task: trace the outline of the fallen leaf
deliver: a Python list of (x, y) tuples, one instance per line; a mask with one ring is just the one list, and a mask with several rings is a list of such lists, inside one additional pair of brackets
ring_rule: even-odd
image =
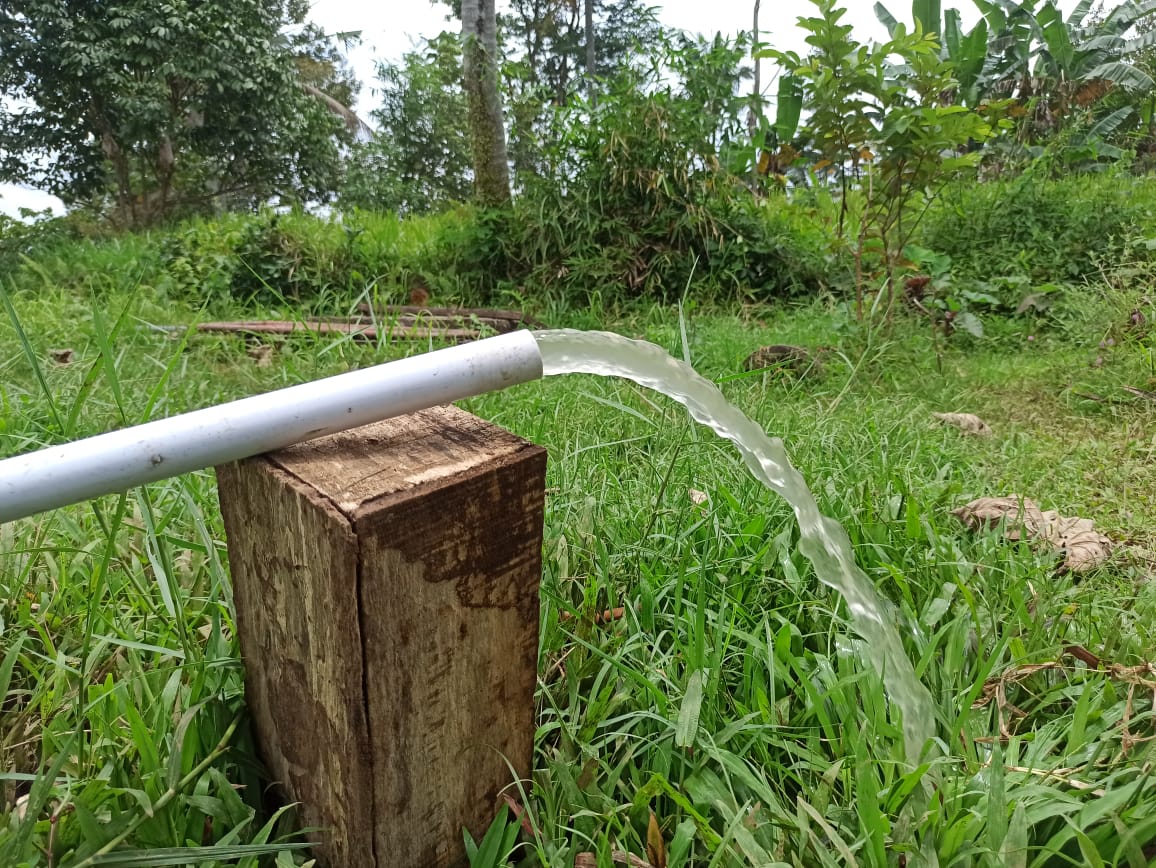
[(1055, 300), (1052, 293), (1042, 292), (1028, 294), (1020, 302), (1014, 312), (1017, 315), (1021, 315), (1029, 310), (1034, 310), (1042, 312), (1047, 311), (1052, 305)]
[(1046, 523), (1042, 536), (1056, 548), (1065, 553), (1064, 570), (1072, 572), (1082, 572), (1093, 569), (1106, 561), (1111, 552), (1111, 543), (1108, 537), (1094, 530), (1094, 523), (1090, 519), (1071, 517), (1064, 517), (1053, 511), (1043, 512)]
[(758, 830), (759, 822), (759, 813), (761, 810), (761, 802), (756, 802), (748, 811), (743, 820), (743, 825), (752, 831)]
[(521, 828), (530, 839), (534, 839), (534, 830), (529, 818), (523, 807), (508, 792), (502, 792), (502, 798), (521, 825)]
[(1033, 501), (1015, 495), (1004, 497), (977, 499), (958, 509), (954, 510), (953, 514), (972, 530), (994, 527), (1006, 521), (1005, 538), (1014, 541), (1035, 536), (1044, 522), (1042, 512)]
[(1075, 657), (1086, 664), (1090, 668), (1096, 669), (1100, 668), (1101, 663), (1098, 657), (1086, 649), (1081, 646), (1071, 645), (1065, 647), (1064, 652), (1066, 654)]
[[(596, 625), (609, 623), (620, 620), (624, 617), (625, 611), (625, 607), (617, 607), (609, 609), (594, 613), (592, 623)], [(568, 611), (561, 611), (559, 617), (562, 622), (573, 620), (576, 617)]]
[(50, 349), (49, 354), (54, 363), (63, 366), (71, 364), (74, 357), (74, 350), (70, 348), (64, 349)]
[(647, 834), (647, 860), (656, 868), (666, 868), (667, 861), (663, 836), (655, 814), (652, 809), (650, 813)]
[(1062, 516), (1055, 510), (1043, 511), (1031, 500), (1016, 495), (1006, 497), (978, 499), (952, 512), (972, 530), (1004, 524), (1004, 537), (1011, 541), (1025, 540), (1030, 542), (1041, 543), (1064, 553), (1063, 571), (1076, 573), (1091, 570), (1106, 561), (1111, 552), (1111, 541), (1107, 536), (1095, 530), (1093, 521), (1087, 518)]
[(270, 344), (261, 344), (249, 349), (247, 353), (249, 357), (253, 360), (255, 366), (261, 368), (270, 367), (272, 363), (273, 346)]
[(763, 369), (785, 370), (799, 376), (809, 373), (820, 374), (822, 366), (812, 353), (803, 347), (784, 345), (763, 346), (753, 352), (743, 363), (744, 370), (748, 372)]
[(956, 427), (968, 434), (985, 437), (992, 435), (992, 429), (978, 416), (968, 413), (932, 413), (933, 418)]

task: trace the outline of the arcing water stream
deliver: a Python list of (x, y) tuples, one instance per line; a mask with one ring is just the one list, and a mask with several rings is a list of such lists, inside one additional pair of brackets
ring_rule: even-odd
[(918, 766), (924, 748), (934, 732), (934, 712), (930, 694), (918, 679), (902, 647), (896, 628), (889, 620), (888, 607), (855, 562), (849, 537), (839, 523), (822, 515), (801, 474), (789, 462), (782, 441), (772, 437), (729, 402), (715, 385), (653, 344), (632, 340), (611, 333), (563, 330), (534, 332), (542, 355), (544, 374), (585, 373), (626, 378), (663, 394), (684, 405), (695, 420), (734, 443), (752, 474), (790, 503), (800, 527), (800, 550), (813, 564), (817, 577), (844, 597), (873, 664), (878, 668), (891, 701), (901, 710), (905, 755), (911, 766)]

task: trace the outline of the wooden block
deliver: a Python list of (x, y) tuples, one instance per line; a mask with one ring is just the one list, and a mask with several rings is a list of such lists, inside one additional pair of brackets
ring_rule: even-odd
[(478, 839), (495, 815), (498, 793), (513, 780), (507, 761), (521, 778), (531, 769), (546, 456), (544, 450), (455, 408), (436, 408), (217, 468), (249, 703), (265, 762), (289, 799), (301, 802), (302, 823), (323, 828), (315, 854), (325, 866), (449, 866), (463, 862), (462, 826)]

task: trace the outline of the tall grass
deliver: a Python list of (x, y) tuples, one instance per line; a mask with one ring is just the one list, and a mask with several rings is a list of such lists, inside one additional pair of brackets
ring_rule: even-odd
[[(684, 343), (694, 365), (786, 444), (825, 509), (848, 528), (860, 564), (895, 605), (906, 649), (936, 700), (941, 754), (933, 769), (906, 770), (898, 721), (850, 628), (841, 601), (812, 577), (786, 506), (749, 478), (727, 446), (694, 429), (676, 406), (626, 384), (583, 377), (554, 379), (466, 402), (467, 408), (549, 448), (550, 456), (534, 777), (509, 789), (533, 832), (510, 836), (511, 817), (499, 816), (489, 844), (479, 841), (473, 864), (612, 865), (623, 852), (645, 857), (652, 811), (669, 866), (938, 864), (945, 865), (1148, 865), (1156, 835), (1156, 795), (1149, 774), (1153, 700), (1153, 571), (1152, 404), (1121, 387), (1151, 388), (1152, 334), (1125, 330), (1129, 311), (1146, 303), (1135, 279), (1074, 299), (1048, 328), (1008, 326), (997, 340), (948, 344), (942, 367), (918, 323), (869, 340), (833, 305), (700, 309), (689, 315)], [(221, 523), (212, 475), (205, 471), (0, 527), (0, 663), (3, 808), (0, 865), (297, 863), (304, 859), (291, 814), (265, 804), (262, 771), (247, 727)], [(418, 348), (293, 337), (277, 344), (274, 366), (256, 367), (240, 341), (151, 328), (195, 321), (201, 308), (143, 280), (116, 290), (107, 275), (133, 273), (128, 245), (103, 274), (23, 276), (0, 327), (0, 428), (4, 455), (347, 369)], [(974, 497), (1014, 492), (1090, 518), (1125, 544), (1107, 567), (1077, 580), (1057, 573), (1058, 556), (963, 531), (949, 510)], [(575, 311), (559, 305), (538, 309), (555, 326), (603, 326), (684, 353), (677, 313), (659, 306)], [(743, 357), (768, 343), (829, 344), (823, 375), (798, 380), (741, 371)], [(929, 420), (931, 410), (977, 411), (997, 430), (993, 439), (975, 441)], [(381, 249), (425, 244), (378, 230)], [(72, 348), (71, 364), (53, 362), (49, 349)], [(929, 800), (920, 795), (930, 774), (938, 783)], [(595, 615), (622, 607), (609, 623)]]

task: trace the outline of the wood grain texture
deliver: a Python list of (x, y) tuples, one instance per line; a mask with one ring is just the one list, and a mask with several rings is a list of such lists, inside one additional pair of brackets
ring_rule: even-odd
[(462, 861), (461, 827), (480, 837), (494, 815), (499, 791), (511, 782), (510, 765), (520, 777), (529, 774), (532, 749), (545, 462), (545, 451), (454, 408), (439, 408), (346, 432), (218, 469), (234, 581), (238, 631), (247, 668), (247, 694), (266, 761), (291, 798), (302, 801), (302, 820), (327, 829), (317, 854), (326, 866), (450, 866)]
[[(303, 822), (330, 828), (321, 852), (332, 865), (353, 864), (356, 836), (372, 821), (371, 804), (361, 798), (369, 783), (370, 753), (362, 694), (363, 670), (358, 612), (357, 566), (358, 546), (350, 523), (317, 493), (261, 457), (216, 469), (229, 549), (238, 637), (247, 668), (246, 695), (264, 760), (285, 793), (304, 804)], [(314, 745), (300, 738), (307, 733)]]

